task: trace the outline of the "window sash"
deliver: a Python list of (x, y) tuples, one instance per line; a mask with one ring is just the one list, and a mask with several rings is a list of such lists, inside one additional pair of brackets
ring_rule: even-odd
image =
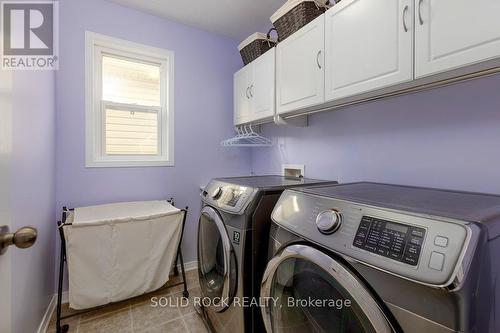
[[(133, 104), (127, 104), (108, 101), (103, 100), (101, 103), (100, 113), (101, 111), (101, 151), (103, 156), (119, 156), (122, 158), (137, 156), (150, 157), (163, 155), (162, 138), (163, 129), (162, 112), (162, 107), (144, 106)], [(149, 113), (157, 114), (157, 154), (107, 154), (107, 138), (106, 131), (107, 133), (106, 111), (107, 109), (122, 111)]]

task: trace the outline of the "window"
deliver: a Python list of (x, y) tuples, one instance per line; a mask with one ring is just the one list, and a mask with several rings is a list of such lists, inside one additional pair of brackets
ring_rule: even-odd
[(86, 167), (174, 166), (173, 76), (174, 62), (173, 52), (129, 42), (93, 33), (87, 32), (86, 37)]

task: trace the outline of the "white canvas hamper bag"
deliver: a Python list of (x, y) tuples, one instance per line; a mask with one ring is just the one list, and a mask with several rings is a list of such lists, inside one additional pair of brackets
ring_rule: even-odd
[(182, 230), (183, 211), (176, 208), (165, 201), (148, 201), (123, 203), (77, 208), (68, 217), (68, 222), (73, 224), (65, 227), (65, 235), (69, 277), (69, 302), (72, 309), (81, 310), (124, 300), (150, 292), (160, 288), (168, 281), (170, 272), (176, 256)]

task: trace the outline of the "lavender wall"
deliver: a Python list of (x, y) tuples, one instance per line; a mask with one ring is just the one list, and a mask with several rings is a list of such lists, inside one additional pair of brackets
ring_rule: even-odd
[[(188, 205), (190, 209), (184, 244), (185, 261), (196, 260), (196, 244), (195, 239), (200, 201), (199, 196), (199, 186), (213, 177), (246, 174), (250, 172), (250, 154), (245, 151), (229, 150), (220, 147), (220, 141), (232, 135), (232, 76), (241, 63), (235, 48), (236, 41), (171, 22), (102, 0), (62, 0), (60, 4), (60, 70), (56, 73), (57, 135), (57, 175), (56, 206), (59, 211), (64, 204), (70, 207), (121, 201), (159, 199), (174, 196), (178, 206)], [(152, 46), (169, 49), (175, 51), (175, 147), (176, 167), (122, 168), (85, 168), (85, 125), (85, 96), (84, 35), (87, 30)]]
[(327, 178), (346, 182), (363, 180), (496, 193), (500, 193), (500, 93), (500, 76), (497, 75), (442, 88), (346, 108), (310, 116), (308, 128), (277, 127), (269, 124), (263, 127), (263, 134), (273, 138), (277, 145), (269, 149), (254, 149), (252, 153), (253, 171), (258, 174), (280, 172), (282, 163), (305, 164), (307, 177)]
[(38, 238), (34, 246), (28, 250), (10, 249), (12, 253), (12, 333), (36, 332), (53, 294), (54, 276), (55, 218), (54, 210), (55, 200), (55, 146), (54, 133), (55, 116), (54, 93), (54, 73), (39, 71), (13, 72), (13, 89), (12, 120), (13, 124), (12, 171), (12, 231), (24, 226), (32, 226), (38, 229)]

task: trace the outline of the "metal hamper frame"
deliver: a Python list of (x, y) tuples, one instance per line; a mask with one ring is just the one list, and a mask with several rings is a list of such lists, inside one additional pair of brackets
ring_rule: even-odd
[[(72, 225), (72, 223), (65, 223), (69, 211), (73, 211), (75, 209), (68, 209), (67, 207), (63, 207), (62, 220), (57, 222), (61, 242), (60, 247), (59, 270), (56, 316), (56, 333), (67, 333), (69, 329), (69, 325), (67, 324), (61, 326), (61, 320), (99, 309), (111, 305), (112, 303), (97, 307), (77, 312), (73, 314), (62, 317), (61, 309), (62, 307), (62, 295), (64, 272), (64, 265), (67, 261), (66, 250), (66, 245), (64, 231), (64, 227)], [(184, 215), (183, 217), (182, 224), (181, 234), (174, 265), (174, 275), (178, 276), (179, 272), (177, 264), (180, 260), (180, 264), (182, 276), (182, 282), (177, 283), (167, 287), (168, 288), (174, 287), (180, 285), (184, 285), (183, 296), (187, 298), (189, 297), (185, 272), (184, 263), (181, 247), (183, 238), (185, 225), (188, 212), (188, 207), (186, 206), (182, 211)], [(174, 206), (174, 199), (172, 198), (166, 201)]]

